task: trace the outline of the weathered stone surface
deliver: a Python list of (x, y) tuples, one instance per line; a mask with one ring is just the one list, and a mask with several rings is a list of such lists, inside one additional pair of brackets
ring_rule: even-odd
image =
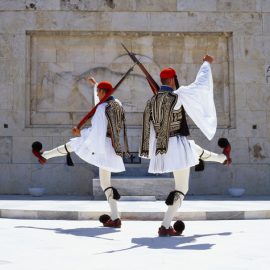
[(233, 59), (242, 60), (252, 60), (256, 59), (257, 60), (261, 60), (265, 59), (263, 42), (263, 38), (262, 36), (244, 35), (234, 35), (233, 38), (233, 45), (235, 49), (235, 58)]
[(0, 164), (1, 173), (0, 176), (1, 190), (1, 194), (28, 194), (28, 190), (31, 180), (31, 164)]
[[(227, 194), (227, 190), (230, 184), (231, 179), (233, 174), (232, 175), (231, 169), (229, 169), (223, 165), (221, 164), (214, 164), (210, 162), (206, 162), (205, 165), (205, 170), (201, 172), (197, 172), (192, 169), (191, 172), (190, 184), (189, 193), (190, 195), (197, 194), (206, 194), (208, 193), (213, 195), (216, 194)], [(210, 190), (209, 186), (210, 188), (211, 186), (211, 192)]]
[(9, 110), (1, 110), (1, 120), (0, 131), (2, 136), (11, 136), (13, 137), (16, 133), (16, 136), (32, 136), (32, 130), (25, 127), (25, 111), (21, 110), (21, 111), (12, 110), (8, 109)]
[(246, 194), (255, 194), (257, 193), (262, 195), (267, 194), (269, 194), (268, 189), (269, 191), (269, 165), (254, 165), (247, 167), (243, 170), (244, 166), (245, 165), (240, 165), (236, 167), (236, 169), (234, 177), (234, 182), (231, 184), (236, 187), (242, 187), (246, 189)]
[(25, 29), (30, 30), (34, 27), (35, 23), (35, 14), (31, 12), (21, 12), (8, 11), (4, 12), (1, 12), (0, 21), (0, 33), (12, 34), (23, 33), (25, 34)]
[(0, 103), (0, 109), (12, 109), (13, 93), (13, 85), (10, 83), (0, 83), (0, 92), (1, 96)]
[(62, 10), (72, 10), (76, 11), (80, 10), (87, 11), (114, 11), (112, 12), (121, 11), (161, 11), (159, 12), (166, 11), (175, 11), (177, 7), (177, 0), (170, 0), (165, 2), (161, 0), (116, 0), (112, 1), (106, 0), (102, 1), (94, 0), (77, 0), (73, 1), (65, 0), (60, 0), (60, 6)]
[(73, 167), (69, 167), (65, 164), (56, 166), (51, 164), (51, 179), (47, 179), (46, 184), (46, 188), (49, 194), (59, 194), (80, 195), (78, 194), (85, 195), (92, 195), (92, 188), (91, 181), (89, 184), (89, 179), (93, 179), (97, 172), (95, 168), (89, 164), (77, 164)]
[(263, 19), (263, 34), (267, 36), (269, 36), (270, 34), (270, 14), (268, 13), (263, 13), (262, 17)]
[(231, 0), (217, 0), (216, 7), (218, 12), (219, 11), (238, 11), (242, 12), (251, 11), (256, 11), (257, 7), (256, 2), (258, 1), (250, 0), (239, 0), (235, 1)]
[(236, 120), (236, 124), (237, 128), (236, 132), (239, 137), (257, 137), (266, 136), (267, 130), (267, 121), (266, 112), (264, 111), (256, 111), (241, 110), (237, 111)]
[[(36, 27), (33, 29), (49, 30), (47, 29), (54, 30), (80, 30), (82, 29), (90, 31), (95, 31), (97, 26), (100, 21), (99, 20), (100, 17), (98, 13), (86, 14), (83, 12), (75, 13), (77, 12), (57, 12), (53, 11), (49, 12), (41, 11), (37, 11), (39, 12), (35, 12), (35, 23)], [(28, 29), (32, 30), (33, 28)]]
[[(60, 6), (62, 10), (76, 10), (74, 11), (81, 10), (97, 10), (99, 6), (100, 7), (101, 7), (103, 3), (104, 1), (100, 1), (94, 0), (93, 1), (89, 0), (82, 0), (84, 1), (78, 0), (71, 1), (69, 0), (60, 0)], [(98, 2), (102, 3), (101, 5)]]
[(167, 11), (176, 11), (177, 9), (177, 0), (169, 0), (165, 1), (159, 0), (136, 0), (136, 11), (158, 11), (162, 12)]
[[(233, 185), (245, 187), (248, 194), (270, 194), (269, 167), (270, 109), (270, 5), (268, 0), (241, 0), (237, 1), (225, 0), (188, 1), (176, 0), (163, 1), (121, 0), (108, 1), (86, 0), (37, 0), (7, 1), (3, 0), (0, 4), (0, 135), (0, 194), (27, 194), (29, 186), (44, 185), (49, 194), (92, 194), (92, 185), (87, 181), (97, 175), (97, 169), (87, 164), (72, 154), (76, 166), (72, 168), (66, 167), (64, 157), (50, 160), (47, 166), (40, 166), (31, 153), (31, 145), (34, 140), (41, 140), (46, 150), (66, 142), (72, 136), (71, 127), (77, 123), (93, 105), (92, 89), (88, 87), (83, 78), (89, 71), (98, 81), (104, 79), (111, 80), (114, 85), (132, 63), (121, 47), (119, 42), (124, 42), (126, 46), (136, 52), (155, 79), (159, 82), (159, 72), (162, 67), (170, 66), (176, 69), (180, 83), (184, 85), (193, 82), (201, 62), (201, 57), (206, 53), (212, 54), (215, 58), (212, 68), (214, 80), (214, 94), (218, 119), (218, 129), (212, 141), (208, 141), (189, 119), (192, 136), (198, 144), (214, 152), (222, 152), (217, 145), (218, 137), (228, 137), (232, 146), (233, 165), (228, 168), (219, 164), (207, 163), (206, 170), (202, 173), (191, 172), (190, 189), (191, 194), (227, 194), (227, 188)], [(131, 152), (139, 152), (142, 115), (145, 102), (152, 94), (146, 81), (140, 70), (136, 66), (133, 72), (114, 95), (121, 100), (126, 111)], [(141, 164), (127, 164), (127, 170), (121, 176), (147, 176), (148, 160), (143, 159)]]
[(266, 65), (266, 71), (267, 69), (269, 72), (268, 68), (270, 65), (270, 61), (267, 59), (270, 59), (270, 45), (269, 47), (270, 41), (270, 36), (263, 36), (263, 49), (264, 55), (267, 60)]
[(269, 140), (265, 140), (265, 138), (250, 138), (249, 141), (250, 158), (252, 162), (258, 163), (262, 163), (269, 164), (270, 160), (270, 144)]
[(112, 30), (117, 31), (135, 31), (139, 29), (142, 31), (150, 31), (149, 23), (150, 21), (150, 13), (145, 12), (135, 13), (126, 12), (122, 12), (117, 14), (115, 13), (112, 14)]
[(26, 8), (31, 9), (31, 4), (31, 3), (35, 5), (32, 9), (43, 10), (60, 10), (60, 0), (45, 0), (47, 1), (39, 0), (34, 0), (36, 1), (30, 0), (26, 0)]
[(270, 2), (267, 0), (260, 0), (261, 11), (266, 12), (270, 12)]
[(17, 10), (24, 10), (25, 8), (25, 1), (19, 0), (4, 0), (0, 1), (0, 11)]
[(136, 9), (136, 1), (130, 0), (121, 0), (111, 1), (103, 0), (105, 1), (93, 0), (77, 0), (73, 1), (65, 0), (61, 0), (61, 9), (64, 10), (73, 10), (94, 11), (131, 11)]
[(240, 110), (246, 110), (247, 108), (247, 90), (248, 88), (246, 84), (244, 83), (236, 83), (235, 86), (235, 102), (237, 105), (237, 109)]
[(2, 137), (1, 135), (0, 140), (0, 163), (9, 163), (11, 162), (12, 154), (12, 137)]
[(241, 83), (245, 80), (245, 83), (254, 83), (252, 84), (259, 83), (264, 83), (265, 81), (265, 61), (263, 60), (258, 60), (253, 62), (251, 66), (249, 63), (251, 62), (247, 61), (240, 61), (240, 60), (235, 63), (235, 82), (237, 83)]
[(247, 104), (248, 108), (252, 111), (259, 110), (267, 110), (269, 107), (270, 94), (269, 87), (265, 86), (265, 84), (249, 84), (246, 86), (247, 100)]
[(28, 10), (26, 11), (44, 10), (59, 10), (60, 8), (60, 0), (45, 0), (47, 1), (41, 0), (1, 0), (0, 5), (0, 11), (8, 11), (8, 10), (12, 11), (16, 10), (17, 11)]
[(211, 0), (203, 1), (203, 2), (199, 0), (191, 0), (187, 1), (183, 0), (177, 0), (177, 10), (180, 11), (208, 11), (206, 12), (216, 11), (217, 0)]
[(240, 140), (235, 138), (228, 138), (232, 147), (233, 150), (231, 155), (234, 164), (247, 164), (250, 162), (249, 151), (250, 150), (249, 146), (249, 142), (247, 138), (244, 138)]

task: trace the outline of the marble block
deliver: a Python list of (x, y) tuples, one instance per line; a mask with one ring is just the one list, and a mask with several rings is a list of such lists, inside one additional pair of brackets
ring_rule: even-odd
[[(126, 178), (118, 178), (114, 177), (116, 178), (112, 178), (112, 186), (115, 187), (122, 196), (154, 196), (158, 199), (165, 199), (168, 195), (170, 191), (174, 189), (174, 182), (173, 178), (148, 177), (144, 177), (136, 178), (132, 177)], [(104, 199), (105, 197), (103, 192), (100, 186), (100, 180), (97, 178), (93, 178), (93, 195), (95, 199)]]

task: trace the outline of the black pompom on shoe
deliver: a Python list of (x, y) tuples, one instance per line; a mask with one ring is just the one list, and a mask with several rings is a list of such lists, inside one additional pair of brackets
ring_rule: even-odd
[(43, 157), (42, 156), (42, 151), (41, 153), (42, 147), (42, 143), (41, 143), (37, 141), (33, 143), (32, 146), (32, 152), (38, 159), (39, 163), (43, 165), (44, 164), (45, 164), (47, 160)]
[(105, 223), (112, 218), (108, 215), (106, 214), (104, 214), (99, 217), (99, 221), (104, 224)]
[(218, 142), (218, 146), (222, 148), (224, 148), (228, 146), (230, 146), (230, 144), (228, 140), (229, 139), (223, 138), (219, 138)]
[(43, 147), (41, 142), (37, 141), (33, 143), (32, 146), (32, 150), (36, 151), (41, 152), (42, 148)]
[(179, 220), (177, 220), (174, 224), (173, 226), (174, 230), (180, 234), (182, 234), (182, 233), (185, 229), (185, 225), (183, 221)]
[(223, 148), (223, 153), (226, 157), (227, 158), (224, 162), (224, 165), (230, 165), (232, 162), (232, 160), (230, 156), (231, 148), (231, 146), (228, 140), (229, 139), (224, 138), (220, 138), (218, 141), (218, 146), (222, 148)]

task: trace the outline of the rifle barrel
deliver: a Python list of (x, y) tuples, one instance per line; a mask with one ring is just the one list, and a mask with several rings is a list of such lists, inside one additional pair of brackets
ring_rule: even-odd
[(128, 54), (135, 64), (137, 64), (142, 71), (144, 73), (153, 93), (156, 94), (158, 92), (159, 88), (159, 86), (149, 73), (141, 62), (137, 59), (136, 55), (128, 50), (122, 42), (121, 44), (122, 46)]

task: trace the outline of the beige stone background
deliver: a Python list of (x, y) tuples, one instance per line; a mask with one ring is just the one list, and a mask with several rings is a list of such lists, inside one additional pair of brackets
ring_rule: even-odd
[[(231, 140), (233, 164), (229, 169), (221, 165), (208, 163), (205, 172), (196, 173), (192, 169), (190, 185), (190, 194), (226, 194), (229, 186), (245, 187), (248, 194), (270, 194), (270, 10), (270, 0), (194, 0), (190, 1), (176, 0), (113, 0), (32, 0), (1, 0), (0, 5), (0, 190), (0, 194), (26, 194), (29, 186), (44, 186), (49, 194), (92, 194), (91, 180), (97, 173), (97, 169), (73, 156), (76, 163), (76, 167), (67, 167), (63, 158), (51, 160), (42, 168), (31, 155), (31, 143), (39, 139), (47, 150), (63, 143), (71, 137), (70, 129), (93, 105), (92, 90), (85, 84), (84, 75), (90, 73), (98, 80), (105, 78), (115, 84), (132, 63), (121, 47), (121, 41), (136, 53), (157, 81), (160, 68), (167, 66), (174, 67), (177, 71), (180, 83), (185, 85), (193, 81), (200, 65), (201, 57), (206, 53), (212, 54), (216, 60), (212, 66), (215, 89), (215, 99), (218, 115), (218, 131), (210, 143), (190, 121), (192, 138), (205, 148), (218, 152), (217, 139), (223, 135)], [(141, 117), (145, 100), (151, 96), (150, 90), (139, 69), (135, 68), (133, 73), (124, 83), (115, 95), (123, 102), (127, 115), (128, 132), (131, 150), (137, 152), (141, 127)], [(127, 165), (127, 176), (147, 176), (147, 161), (140, 165)]]

